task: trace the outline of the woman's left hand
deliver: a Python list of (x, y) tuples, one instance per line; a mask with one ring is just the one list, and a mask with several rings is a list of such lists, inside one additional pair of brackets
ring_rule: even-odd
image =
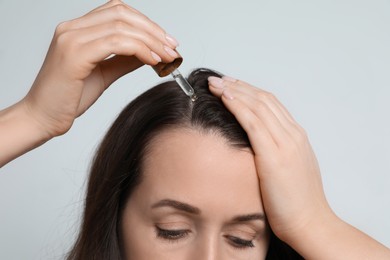
[(272, 94), (256, 88), (244, 82), (227, 77), (220, 78), (209, 77), (210, 91), (220, 97), (227, 108), (231, 111), (248, 135), (254, 154), (263, 204), (267, 218), (273, 232), (282, 240), (291, 246), (306, 259), (390, 259), (390, 250), (380, 243), (337, 217), (331, 209), (325, 197), (317, 161), (305, 132), (295, 121), (286, 109)]
[(335, 217), (327, 202), (324, 193), (318, 164), (306, 134), (302, 127), (298, 125), (286, 109), (272, 94), (254, 87), (245, 82), (227, 77), (219, 78), (209, 77), (210, 89), (214, 94), (221, 97), (226, 107), (230, 110), (247, 133), (254, 153), (258, 176), (260, 180), (260, 188), (263, 202), (268, 221), (274, 233), (281, 239), (287, 242), (293, 240), (314, 224), (320, 223), (330, 217)]

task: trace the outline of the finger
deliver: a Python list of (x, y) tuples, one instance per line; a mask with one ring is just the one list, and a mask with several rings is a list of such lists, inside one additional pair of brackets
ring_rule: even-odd
[[(283, 113), (287, 119), (294, 123), (296, 123), (296, 122), (293, 117), (290, 113), (280, 101), (274, 96), (270, 93), (272, 95), (269, 95), (269, 96), (279, 108)], [(227, 76), (223, 76), (222, 78), (227, 81), (236, 82), (237, 82), (237, 80), (231, 77)], [(238, 84), (243, 83), (245, 83), (244, 81), (239, 81)], [(247, 84), (250, 85), (247, 83), (245, 84)]]
[(260, 120), (267, 129), (277, 146), (279, 147), (291, 138), (289, 131), (288, 131), (280, 120), (278, 116), (276, 116), (274, 112), (267, 103), (262, 100), (257, 99), (246, 93), (241, 91), (241, 89), (237, 89), (225, 88), (223, 97), (226, 96), (226, 91), (228, 91), (230, 95), (234, 97), (234, 100), (239, 100), (243, 104), (245, 104), (250, 111)]
[[(305, 131), (296, 121), (285, 107), (272, 93), (259, 89), (243, 81), (239, 80), (226, 76), (222, 78), (227, 82), (236, 82), (238, 86), (243, 86), (237, 89), (244, 91), (246, 91), (249, 95), (251, 91), (257, 91), (261, 94), (256, 95), (261, 98), (260, 99), (265, 101), (269, 105), (272, 110), (282, 123), (291, 135), (297, 140), (301, 139), (302, 134), (306, 134)], [(244, 86), (248, 86), (247, 88)]]
[[(286, 114), (284, 107), (280, 103), (273, 94), (257, 88), (243, 81), (224, 76), (222, 80), (214, 79), (211, 81), (220, 88), (230, 88), (247, 94), (249, 99), (254, 98), (267, 105), (269, 108), (278, 119), (287, 132), (295, 136), (296, 132), (299, 131), (300, 127), (295, 121)], [(220, 96), (222, 94), (222, 90), (218, 90), (215, 94)]]
[(240, 98), (233, 97), (231, 91), (218, 84), (214, 85), (209, 78), (210, 91), (216, 96), (221, 98), (224, 104), (227, 108), (235, 117), (240, 124), (246, 132), (250, 140), (252, 147), (256, 154), (261, 154), (263, 149), (268, 147), (273, 150), (276, 149), (276, 143), (268, 128), (266, 126), (262, 119), (255, 114), (252, 109), (250, 109), (247, 103)]
[(129, 57), (127, 56), (115, 55), (117, 56), (105, 60), (100, 63), (100, 67), (103, 77), (105, 90), (109, 86), (115, 81), (126, 74), (131, 72), (135, 70), (144, 65), (143, 63), (134, 56)]
[(87, 15), (91, 13), (97, 12), (98, 11), (103, 10), (112, 6), (115, 5), (119, 4), (122, 1), (116, 0), (110, 0), (108, 1), (104, 4), (97, 7), (93, 9), (86, 14), (84, 15)]
[(144, 42), (125, 35), (112, 34), (105, 37), (99, 38), (95, 40), (83, 45), (79, 50), (80, 60), (85, 60), (92, 64), (97, 64), (112, 55), (133, 56), (137, 57), (142, 63), (152, 65), (156, 65), (158, 62), (154, 57), (148, 46)]
[(222, 100), (224, 104), (227, 108), (235, 117), (241, 126), (247, 134), (253, 150), (256, 155), (267, 158), (267, 153), (269, 154), (273, 153), (278, 149), (275, 141), (269, 130), (261, 119), (256, 115), (253, 112), (247, 105), (239, 99), (235, 99), (231, 100), (223, 95)]
[[(249, 84), (245, 82), (226, 77), (223, 77), (222, 79), (214, 77), (210, 77), (210, 83), (218, 88), (225, 89), (233, 89), (246, 95), (248, 100), (252, 100), (252, 104), (257, 102), (252, 99), (256, 99), (260, 104), (267, 105), (272, 112), (278, 119), (283, 126), (283, 127), (287, 128), (291, 127), (289, 120), (285, 118), (284, 113), (280, 109), (277, 104), (274, 103), (272, 99), (273, 95), (272, 94), (257, 88), (256, 88)], [(222, 94), (222, 90), (220, 90), (215, 93), (220, 96)]]
[(98, 11), (106, 9), (113, 6), (121, 4), (128, 8), (130, 10), (137, 13), (142, 14), (141, 12), (140, 12), (136, 9), (135, 8), (128, 5), (119, 0), (109, 0), (108, 2), (94, 9), (87, 13), (88, 14)]
[(279, 100), (271, 93), (255, 87), (250, 84), (249, 83), (226, 76), (223, 77), (226, 86), (237, 87), (243, 91), (251, 95), (253, 95), (264, 101), (268, 103), (275, 113), (275, 114), (283, 116), (284, 117), (279, 119), (283, 120), (286, 119), (290, 121), (291, 123), (295, 123), (294, 119), (292, 117), (285, 107), (281, 104)]
[(86, 78), (85, 86), (82, 90), (81, 98), (79, 104), (78, 111), (79, 111), (77, 116), (79, 116), (91, 106), (99, 97), (114, 81), (118, 79), (122, 76), (138, 68), (144, 64), (134, 56), (129, 57), (125, 56), (121, 56), (117, 55), (100, 63), (95, 70), (101, 71), (103, 80), (103, 84), (98, 84), (101, 82), (88, 82), (88, 80), (95, 80), (91, 77)]
[(129, 25), (134, 28), (144, 31), (149, 34), (154, 36), (157, 39), (163, 44), (175, 49), (178, 45), (177, 41), (173, 37), (169, 35), (159, 26), (144, 15), (138, 12), (134, 11), (127, 6), (123, 4), (117, 4), (115, 5), (109, 6), (75, 19), (71, 21), (63, 23), (62, 30), (76, 30), (76, 29), (92, 27), (100, 24), (119, 23), (124, 23)]
[(79, 116), (90, 107), (113, 82), (122, 76), (134, 70), (143, 65), (136, 57), (118, 56), (114, 56), (114, 57), (103, 61), (96, 70), (101, 70), (103, 77), (103, 84), (98, 84), (98, 82), (88, 82), (86, 81), (95, 79), (91, 77), (86, 78), (85, 86), (82, 90), (82, 93), (78, 108), (79, 114), (76, 116)]
[(222, 79), (218, 77), (210, 76), (212, 77), (208, 77), (208, 79), (209, 89), (212, 94), (220, 98), (222, 97), (222, 95), (224, 88), (223, 81), (221, 81)]
[[(126, 74), (138, 68), (144, 64), (132, 55), (132, 57), (122, 56), (117, 55), (100, 63), (95, 70), (99, 70), (102, 74), (103, 80), (103, 84), (97, 84), (93, 82), (85, 82), (85, 86), (82, 91), (81, 97), (78, 108), (79, 114), (76, 116), (79, 116), (91, 106), (100, 96), (113, 82), (121, 77)], [(86, 79), (87, 81), (93, 79), (93, 76)]]
[[(152, 51), (158, 55), (158, 59), (155, 61), (172, 62), (176, 58), (178, 54), (172, 49), (167, 46), (163, 45), (158, 39), (144, 31), (137, 28), (132, 27), (125, 23), (115, 21), (110, 23), (97, 25), (92, 27), (86, 28), (70, 31), (67, 36), (69, 40), (74, 42), (69, 44), (85, 45), (100, 38), (105, 38), (108, 40), (117, 41), (120, 39), (126, 40), (131, 39), (137, 40), (142, 42), (149, 48), (149, 52)], [(100, 51), (98, 50), (92, 49), (88, 51)], [(119, 39), (115, 39), (116, 36)], [(156, 64), (154, 62), (152, 65)]]

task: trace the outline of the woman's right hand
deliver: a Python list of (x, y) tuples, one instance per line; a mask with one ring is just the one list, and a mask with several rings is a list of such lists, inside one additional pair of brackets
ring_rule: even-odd
[(140, 12), (118, 0), (110, 1), (79, 18), (58, 25), (43, 65), (31, 89), (27, 95), (20, 103), (29, 117), (33, 119), (38, 127), (46, 135), (47, 139), (63, 134), (68, 131), (76, 117), (84, 113), (99, 97), (108, 86), (120, 77), (138, 68), (144, 64), (155, 65), (160, 61), (167, 62), (173, 61), (177, 54), (174, 50), (177, 46), (176, 40), (170, 36), (160, 27)]

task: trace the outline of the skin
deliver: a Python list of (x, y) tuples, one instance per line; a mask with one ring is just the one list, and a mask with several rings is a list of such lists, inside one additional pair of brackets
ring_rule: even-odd
[(256, 167), (259, 179), (264, 208), (268, 218), (270, 226), (276, 235), (291, 246), (306, 259), (390, 259), (390, 250), (362, 232), (348, 224), (335, 215), (326, 200), (321, 180), (319, 166), (305, 131), (292, 117), (286, 109), (273, 94), (257, 88), (243, 81), (227, 77), (220, 78), (209, 77), (210, 92), (221, 98), (227, 109), (231, 111), (247, 133), (254, 153)]
[[(110, 1), (81, 17), (61, 24), (57, 28), (43, 65), (29, 93), (19, 103), (0, 111), (0, 167), (21, 155), (55, 137), (67, 132), (77, 117), (84, 113), (115, 80), (145, 64), (154, 65), (161, 60), (167, 63), (175, 59), (165, 47), (173, 49), (178, 45), (166, 33), (163, 29), (135, 9), (119, 1)], [(222, 79), (209, 78), (211, 92), (222, 100), (226, 107), (237, 119), (248, 135), (254, 152), (254, 160), (259, 181), (263, 205), (270, 225), (275, 234), (290, 245), (306, 259), (390, 259), (390, 250), (378, 242), (343, 221), (335, 215), (327, 203), (323, 190), (317, 161), (305, 132), (295, 121), (280, 102), (271, 94), (242, 81), (226, 77)]]
[(178, 54), (173, 50), (179, 44), (159, 26), (140, 12), (118, 0), (113, 0), (76, 19), (58, 24), (43, 65), (28, 94), (19, 102), (10, 107), (0, 111), (0, 142), (4, 151), (0, 153), (0, 167), (19, 156), (55, 137), (66, 133), (72, 125), (75, 119), (86, 111), (115, 80), (126, 74), (135, 70), (145, 64), (155, 65), (160, 61), (171, 63)]
[[(225, 139), (214, 134), (202, 134), (195, 130), (185, 129), (177, 129), (163, 132), (154, 139), (143, 164), (143, 179), (129, 199), (123, 213), (122, 224), (123, 239), (126, 259), (185, 259), (238, 259), (253, 260), (264, 259), (268, 248), (269, 236), (261, 200), (259, 187), (253, 153), (249, 149), (239, 150), (226, 143)], [(164, 237), (158, 236), (156, 227), (166, 230), (186, 230), (182, 234), (171, 237)], [(186, 211), (184, 207), (178, 207), (179, 202), (184, 203), (196, 208), (196, 210)], [(235, 242), (237, 238), (245, 240), (254, 246), (244, 246), (240, 243)], [(245, 220), (243, 216), (253, 219)], [(241, 215), (241, 221), (237, 220)]]

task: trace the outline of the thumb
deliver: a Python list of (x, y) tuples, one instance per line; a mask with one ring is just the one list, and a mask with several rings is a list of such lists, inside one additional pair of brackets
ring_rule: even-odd
[(121, 77), (135, 70), (144, 65), (144, 63), (139, 60), (134, 56), (128, 56), (116, 55), (111, 58), (105, 60), (101, 62), (100, 66), (104, 81), (104, 89), (108, 88), (111, 84)]

